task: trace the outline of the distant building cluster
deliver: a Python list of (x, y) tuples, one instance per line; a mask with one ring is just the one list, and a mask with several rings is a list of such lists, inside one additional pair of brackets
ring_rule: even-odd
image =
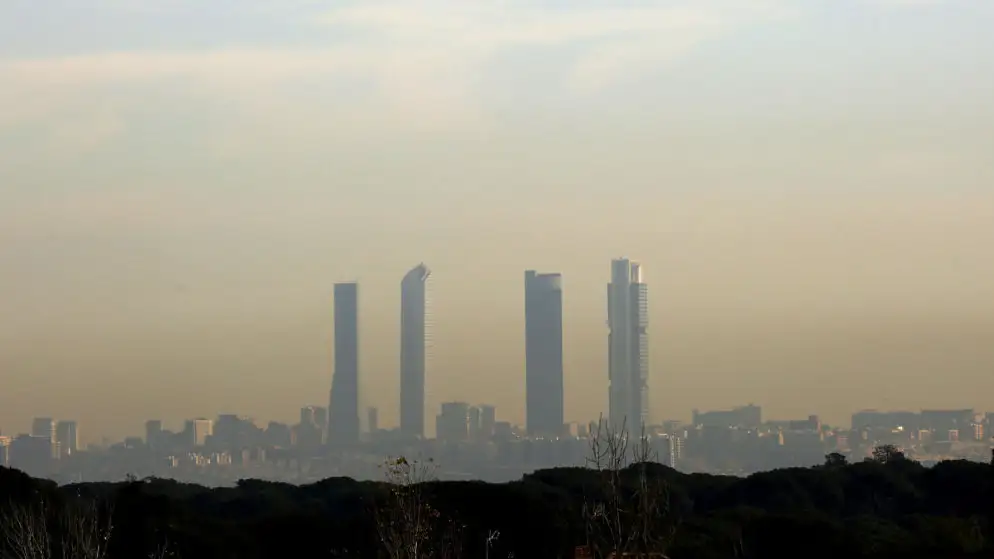
[(592, 442), (607, 434), (644, 438), (657, 461), (683, 470), (739, 474), (779, 467), (809, 465), (821, 462), (827, 453), (838, 452), (856, 460), (869, 456), (877, 444), (891, 444), (924, 461), (955, 457), (987, 460), (994, 414), (978, 414), (971, 410), (923, 410), (919, 412), (861, 411), (853, 414), (850, 428), (827, 426), (815, 415), (789, 421), (765, 421), (760, 407), (752, 404), (726, 410), (694, 411), (690, 421), (652, 421), (649, 402), (648, 293), (641, 265), (626, 259), (615, 259), (607, 287), (607, 418), (587, 423), (567, 423), (564, 416), (563, 275), (526, 270), (524, 280), (526, 420), (523, 427), (499, 419), (494, 405), (455, 401), (442, 403), (434, 420), (435, 438), (426, 437), (426, 386), (430, 373), (429, 269), (423, 264), (413, 267), (401, 280), (399, 390), (399, 426), (387, 430), (381, 427), (377, 408), (360, 409), (359, 294), (357, 282), (334, 285), (334, 372), (327, 406), (304, 406), (295, 425), (271, 421), (264, 426), (251, 419), (234, 414), (188, 419), (179, 430), (169, 430), (157, 418), (145, 422), (145, 436), (82, 449), (77, 422), (40, 417), (33, 420), (31, 433), (0, 438), (0, 464), (65, 481), (120, 479), (127, 475), (170, 477), (221, 486), (246, 477), (304, 482), (341, 474), (362, 479), (377, 477), (377, 466), (388, 456), (431, 457), (443, 465), (442, 477), (507, 481), (539, 468), (587, 465)]
[[(226, 485), (247, 477), (294, 482), (311, 482), (331, 476), (348, 476), (360, 479), (376, 478), (385, 458), (400, 455), (437, 461), (443, 478), (509, 481), (541, 468), (589, 465), (592, 441), (615, 432), (610, 420), (567, 424), (558, 436), (531, 435), (528, 428), (499, 420), (494, 405), (444, 402), (435, 418), (436, 438), (411, 437), (401, 429), (380, 429), (375, 408), (367, 408), (367, 425), (355, 444), (344, 447), (329, 446), (330, 415), (324, 406), (301, 407), (299, 422), (292, 425), (272, 421), (263, 426), (251, 419), (232, 414), (186, 420), (179, 430), (167, 430), (159, 419), (146, 421), (144, 438), (133, 437), (114, 444), (80, 447), (77, 423), (44, 417), (33, 420), (32, 433), (0, 438), (0, 464), (63, 482), (123, 479), (126, 475), (165, 477), (211, 485)], [(764, 420), (761, 407), (752, 404), (728, 410), (694, 411), (690, 421), (666, 421), (646, 427), (641, 431), (655, 461), (686, 471), (741, 475), (781, 467), (821, 464), (827, 454), (838, 453), (855, 462), (870, 457), (875, 446), (894, 445), (911, 458), (927, 463), (954, 458), (988, 461), (994, 413), (977, 413), (972, 410), (868, 411), (853, 413), (851, 427), (826, 426), (817, 415), (791, 420)]]
[(30, 434), (21, 434), (13, 438), (0, 435), (0, 465), (17, 467), (26, 471), (48, 471), (53, 461), (73, 456), (80, 451), (79, 434), (76, 421), (58, 421), (50, 417), (40, 417), (33, 420)]

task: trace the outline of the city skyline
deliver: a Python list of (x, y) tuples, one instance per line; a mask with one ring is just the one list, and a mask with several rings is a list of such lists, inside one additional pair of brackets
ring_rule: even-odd
[[(648, 405), (648, 363), (647, 354), (648, 298), (641, 264), (624, 258), (613, 258), (611, 262), (611, 277), (606, 296), (608, 335), (605, 340), (608, 358), (604, 365), (608, 378), (614, 378), (612, 366), (645, 388), (626, 395), (627, 390), (618, 392), (630, 403), (622, 405), (644, 421), (671, 419), (679, 416), (650, 417), (652, 410)], [(528, 432), (529, 386), (529, 311), (534, 307), (537, 355), (534, 370), (544, 370), (553, 381), (553, 393), (563, 400), (564, 406), (546, 406), (548, 399), (542, 393), (549, 385), (537, 389), (534, 407), (543, 411), (545, 427), (535, 430), (535, 435), (551, 433), (549, 417), (563, 417), (559, 425), (583, 423), (585, 419), (560, 415), (568, 399), (561, 384), (564, 379), (562, 329), (562, 274), (525, 270), (525, 302), (523, 379), (525, 412), (519, 421)], [(333, 437), (329, 429), (329, 441), (357, 441), (363, 423), (358, 414), (371, 400), (362, 393), (363, 371), (361, 366), (359, 326), (362, 321), (359, 300), (359, 282), (334, 283), (332, 383), (328, 419), (332, 416), (332, 409), (339, 408), (341, 417), (351, 417), (354, 409), (356, 420)], [(422, 330), (412, 329), (409, 338), (416, 347), (418, 339), (427, 347), (427, 280), (431, 273), (423, 263), (404, 274), (401, 282), (400, 347), (404, 348), (404, 328), (422, 324)], [(606, 408), (590, 416), (600, 414), (612, 421), (613, 384), (605, 384)], [(633, 354), (629, 359), (617, 362), (610, 358), (614, 345)], [(402, 404), (405, 389), (404, 362), (402, 357), (397, 393)], [(336, 400), (335, 393), (336, 376), (343, 395)], [(422, 395), (426, 369), (420, 368)], [(402, 429), (402, 411), (397, 417), (397, 427)], [(424, 402), (421, 412), (427, 418), (426, 408), (432, 403)], [(404, 292), (410, 294), (408, 308), (404, 304)], [(416, 357), (411, 363), (415, 372), (419, 371)], [(612, 326), (625, 335), (614, 337)], [(439, 402), (464, 400), (458, 396)], [(379, 407), (374, 405), (368, 410), (378, 412)], [(624, 421), (631, 428), (627, 412)], [(612, 314), (612, 307), (617, 307), (619, 312)], [(70, 422), (75, 433), (75, 420)], [(423, 349), (421, 359), (428, 355)]]
[[(540, 468), (583, 465), (592, 439), (603, 434), (605, 418), (566, 425), (560, 434), (531, 436), (525, 428), (500, 419), (493, 405), (443, 401), (436, 417), (437, 435), (429, 439), (403, 434), (399, 428), (377, 429), (376, 408), (368, 408), (369, 422), (355, 441), (323, 443), (328, 409), (317, 405), (300, 407), (299, 422), (292, 425), (269, 420), (267, 426), (235, 413), (186, 419), (179, 430), (165, 429), (162, 420), (146, 420), (144, 436), (90, 446), (79, 444), (77, 421), (34, 417), (31, 433), (0, 434), (0, 466), (16, 467), (36, 476), (51, 476), (61, 483), (95, 479), (114, 480), (122, 476), (143, 475), (229, 485), (251, 471), (280, 481), (301, 482), (346, 474), (365, 480), (386, 455), (427, 452), (447, 459), (448, 472), (459, 479), (478, 474), (491, 481), (506, 481)], [(982, 412), (971, 408), (904, 410), (853, 410), (848, 426), (826, 423), (816, 413), (799, 418), (769, 418), (759, 406), (752, 403), (727, 409), (693, 410), (691, 421), (669, 421), (640, 428), (663, 464), (685, 471), (743, 475), (766, 469), (820, 464), (828, 453), (852, 460), (868, 459), (881, 444), (893, 445), (928, 465), (941, 460), (960, 459), (985, 462), (989, 459), (994, 430), (994, 412)]]
[[(650, 370), (648, 350), (649, 302), (642, 264), (625, 258), (613, 258), (610, 267), (611, 281), (607, 284), (608, 414), (600, 416), (616, 430), (638, 430), (661, 425), (653, 416), (648, 397)], [(563, 387), (563, 274), (524, 271), (525, 420), (523, 432), (532, 437), (565, 437), (568, 425), (584, 424), (584, 420), (565, 420), (563, 410), (566, 399)], [(333, 316), (334, 329), (332, 382), (328, 408), (302, 407), (299, 425), (312, 426), (328, 437), (320, 436), (308, 443), (342, 449), (359, 442), (360, 434), (381, 431), (377, 406), (367, 407), (367, 422), (364, 428), (358, 414), (363, 401), (359, 388), (363, 375), (359, 353), (359, 282), (334, 283)], [(401, 405), (396, 431), (409, 440), (425, 439), (425, 396), (427, 344), (427, 282), (431, 272), (423, 262), (408, 271), (401, 280), (400, 344), (401, 357), (398, 389)], [(29, 435), (63, 443), (70, 454), (80, 445), (76, 420), (57, 421), (50, 417), (35, 417)], [(461, 400), (441, 403), (441, 414), (435, 418), (440, 429), (448, 416), (475, 412), (477, 425), (483, 417), (494, 423), (494, 405), (473, 406)], [(210, 419), (184, 420), (196, 441), (212, 434), (209, 425), (206, 430), (196, 427)], [(726, 413), (738, 413), (744, 409), (752, 424), (759, 424), (758, 407), (751, 404)], [(155, 438), (151, 432), (163, 429), (161, 420), (146, 421), (146, 439), (151, 447)], [(876, 408), (864, 408), (860, 414), (876, 414)], [(692, 425), (697, 423), (698, 409), (694, 407)], [(219, 414), (219, 418), (238, 418), (232, 414)]]
[[(611, 279), (607, 291), (608, 356), (608, 419), (616, 429), (648, 427), (651, 413), (648, 401), (648, 300), (641, 265), (626, 259), (613, 259), (611, 263)], [(563, 274), (525, 270), (524, 275), (524, 336), (525, 432), (530, 436), (555, 438), (566, 434), (563, 352)], [(359, 415), (363, 400), (359, 388), (363, 374), (359, 352), (359, 282), (346, 282), (333, 285), (333, 373), (328, 406), (318, 413), (312, 405), (300, 409), (300, 425), (312, 425), (326, 432), (317, 442), (334, 448), (356, 444), (363, 430)], [(423, 262), (405, 273), (401, 281), (399, 396), (400, 410), (397, 431), (408, 439), (425, 438), (425, 384), (427, 380), (427, 281), (432, 273)], [(42, 417), (34, 420), (31, 435), (56, 440), (56, 420)], [(493, 424), (493, 406), (473, 407), (461, 402), (443, 403), (439, 422), (457, 406), (488, 416)], [(76, 421), (58, 422), (59, 440), (73, 440), (72, 451), (78, 444)], [(367, 407), (367, 433), (379, 430), (378, 407)], [(154, 440), (146, 421), (146, 440)], [(161, 421), (155, 420), (157, 427), (161, 431)]]

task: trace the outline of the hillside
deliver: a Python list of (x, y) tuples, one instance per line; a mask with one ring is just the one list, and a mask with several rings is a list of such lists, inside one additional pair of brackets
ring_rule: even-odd
[[(825, 466), (771, 471), (742, 478), (682, 474), (657, 464), (630, 465), (627, 469), (546, 469), (509, 484), (429, 481), (431, 468), (402, 460), (386, 465), (384, 477), (393, 483), (357, 482), (348, 478), (329, 479), (306, 487), (246, 480), (234, 488), (209, 489), (160, 479), (62, 486), (28, 477), (16, 470), (0, 469), (0, 502), (9, 503), (3, 516), (4, 546), (24, 541), (24, 526), (34, 521), (36, 533), (51, 533), (52, 556), (61, 555), (55, 548), (106, 539), (106, 555), (79, 554), (80, 557), (286, 558), (286, 557), (572, 557), (578, 545), (593, 544), (593, 552), (619, 546), (635, 551), (651, 548), (672, 558), (989, 557), (994, 555), (994, 531), (990, 519), (994, 510), (994, 466), (969, 462), (943, 462), (929, 469), (901, 457), (849, 464), (830, 457)], [(46, 555), (10, 555), (0, 557), (41, 557)], [(47, 532), (36, 528), (46, 518)]]

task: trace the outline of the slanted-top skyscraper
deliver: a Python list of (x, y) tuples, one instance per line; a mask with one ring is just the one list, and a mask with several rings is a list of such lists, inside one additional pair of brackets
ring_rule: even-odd
[(612, 282), (608, 285), (609, 367), (609, 419), (615, 430), (624, 426), (631, 433), (638, 433), (649, 420), (648, 387), (649, 366), (648, 345), (648, 314), (647, 285), (643, 282), (641, 266), (626, 259), (612, 260)]
[(339, 283), (334, 286), (334, 370), (329, 405), (327, 439), (329, 445), (349, 445), (358, 441), (360, 428), (359, 415), (358, 373), (359, 365), (358, 352), (358, 287), (356, 283)]
[(431, 271), (423, 264), (419, 264), (405, 275), (401, 283), (400, 395), (400, 426), (402, 434), (413, 437), (423, 437), (425, 425), (425, 382), (427, 363), (427, 282)]
[(541, 274), (531, 270), (525, 272), (526, 387), (526, 427), (529, 435), (560, 436), (562, 432), (564, 423), (562, 280), (561, 274)]

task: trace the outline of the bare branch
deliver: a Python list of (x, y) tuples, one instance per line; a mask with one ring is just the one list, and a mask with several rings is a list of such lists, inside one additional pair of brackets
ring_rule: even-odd
[(176, 555), (170, 548), (168, 539), (167, 539), (153, 551), (148, 554), (148, 559), (166, 559), (170, 557), (174, 557)]
[(603, 558), (628, 553), (666, 557), (665, 552), (675, 535), (677, 522), (672, 518), (668, 488), (663, 480), (651, 474), (650, 468), (658, 459), (642, 426), (637, 438), (630, 438), (624, 421), (618, 430), (601, 418), (591, 439), (588, 465), (594, 470), (600, 483), (596, 500), (585, 499), (583, 510), (589, 547), (594, 557)]
[(386, 556), (391, 559), (422, 559), (453, 556), (461, 547), (458, 537), (459, 527), (453, 523), (442, 518), (440, 513), (430, 504), (425, 491), (427, 484), (436, 480), (437, 465), (430, 460), (426, 461), (410, 460), (403, 457), (389, 460), (384, 466), (386, 480), (389, 485), (388, 505), (376, 509), (377, 534)]
[(35, 504), (27, 505), (16, 505), (12, 503), (5, 508), (0, 519), (0, 535), (3, 547), (3, 559), (50, 559), (52, 555), (52, 542), (47, 524), (48, 520), (47, 504), (42, 500)]
[(63, 559), (103, 559), (107, 557), (111, 537), (113, 530), (113, 515), (110, 509), (102, 510), (97, 501), (79, 501), (68, 504), (62, 512), (60, 526), (62, 534), (61, 548)]

